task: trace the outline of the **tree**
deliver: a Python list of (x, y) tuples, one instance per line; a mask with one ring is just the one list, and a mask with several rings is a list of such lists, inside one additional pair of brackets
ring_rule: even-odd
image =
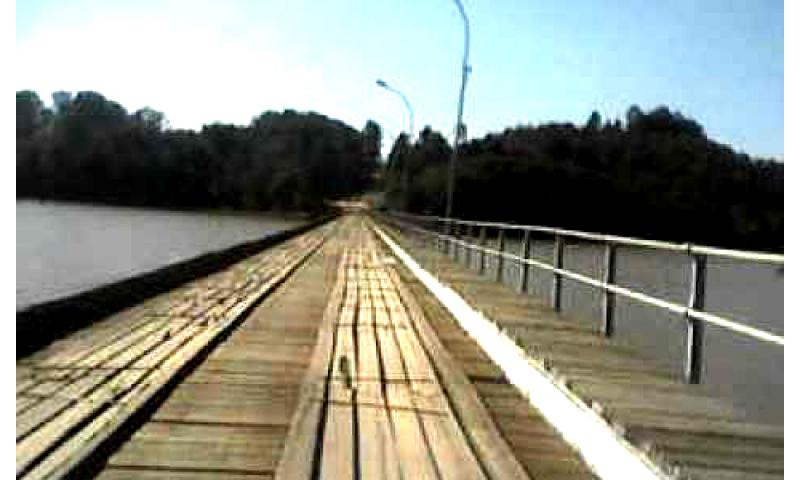
[(40, 126), (42, 120), (43, 104), (36, 92), (28, 90), (24, 90), (16, 92), (16, 133), (17, 137), (27, 137), (33, 134), (36, 129)]
[(593, 111), (588, 119), (584, 128), (589, 131), (593, 131), (595, 132), (600, 130), (602, 123), (602, 119), (600, 115), (597, 111)]
[(68, 108), (72, 100), (72, 95), (70, 92), (62, 91), (57, 91), (52, 94), (53, 103), (56, 114), (64, 113)]
[(626, 116), (627, 126), (629, 129), (634, 128), (637, 126), (639, 120), (643, 117), (643, 113), (641, 109), (640, 109), (638, 105), (632, 105), (627, 111)]
[(165, 124), (165, 117), (163, 113), (150, 108), (151, 107), (144, 107), (133, 114), (134, 118), (147, 132), (157, 132), (161, 131)]
[(323, 208), (326, 200), (350, 196), (362, 192), (371, 185), (380, 152), (380, 126), (369, 121), (362, 132), (339, 121), (313, 112), (303, 113), (291, 110), (261, 113), (247, 126), (216, 124), (204, 126), (200, 132), (167, 129), (164, 114), (147, 106), (129, 115), (122, 106), (97, 92), (85, 91), (72, 96), (65, 92), (55, 92), (56, 114), (44, 109), (34, 92), (18, 92), (18, 130), (30, 136), (17, 141), (17, 191), (20, 196), (89, 201), (105, 203), (199, 208), (220, 206), (255, 209), (279, 208), (313, 211)]
[[(694, 120), (662, 106), (645, 113), (634, 104), (626, 113), (626, 129), (619, 120), (603, 122), (598, 112), (593, 112), (582, 129), (570, 124), (549, 123), (535, 127), (519, 126), (463, 144), (456, 181), (459, 199), (454, 206), (456, 216), (489, 220), (529, 223), (686, 242), (713, 244), (735, 248), (781, 250), (783, 245), (783, 171), (781, 163), (747, 157), (706, 138), (702, 126)], [(389, 156), (389, 167), (392, 173), (408, 167), (412, 181), (405, 190), (396, 173), (387, 184), (387, 199), (394, 208), (408, 208), (411, 212), (441, 214), (443, 207), (442, 194), (446, 189), (446, 165), (450, 147), (440, 134), (426, 127), (415, 146), (407, 146), (398, 139)]]

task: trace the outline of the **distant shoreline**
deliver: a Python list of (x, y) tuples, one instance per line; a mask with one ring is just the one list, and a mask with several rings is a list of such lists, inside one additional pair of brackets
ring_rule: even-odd
[(231, 216), (262, 217), (269, 217), (290, 220), (307, 220), (320, 215), (311, 212), (295, 211), (286, 211), (274, 209), (262, 210), (227, 207), (193, 207), (167, 206), (121, 203), (102, 202), (96, 201), (73, 199), (63, 199), (48, 197), (37, 197), (17, 196), (15, 202), (34, 202), (42, 204), (60, 204), (97, 207), (122, 208), (153, 211), (184, 213), (198, 213), (217, 214)]

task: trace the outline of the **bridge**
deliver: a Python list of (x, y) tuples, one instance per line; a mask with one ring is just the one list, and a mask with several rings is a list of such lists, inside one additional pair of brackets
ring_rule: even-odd
[[(704, 327), (722, 328), (783, 353), (782, 336), (704, 310), (705, 265), (708, 257), (724, 256), (782, 265), (782, 257), (533, 227), (394, 214), (374, 214), (350, 203), (341, 216), (209, 276), (192, 281), (72, 333), (16, 362), (16, 478), (184, 479), (323, 478), (523, 478), (546, 479), (621, 478), (774, 479), (783, 477), (783, 427), (749, 418), (740, 406), (703, 383)], [(616, 249), (630, 245), (684, 252), (693, 267), (689, 299), (684, 305), (619, 285), (615, 280)], [(679, 373), (616, 336), (615, 307), (623, 298), (680, 315), (686, 330), (686, 351)], [(563, 311), (563, 281), (584, 283), (600, 292), (602, 304), (600, 327), (575, 319)], [(564, 244), (573, 237), (596, 242), (604, 249), (604, 268), (600, 279), (564, 267)], [(546, 299), (529, 295), (533, 269), (552, 275)], [(551, 262), (530, 255), (536, 234), (553, 235)]]

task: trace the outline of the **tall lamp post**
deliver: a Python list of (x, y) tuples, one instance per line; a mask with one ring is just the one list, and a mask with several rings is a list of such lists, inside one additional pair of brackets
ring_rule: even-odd
[(447, 188), (447, 198), (445, 216), (447, 218), (451, 217), (453, 206), (453, 195), (455, 176), (455, 165), (458, 154), (459, 143), (464, 133), (462, 121), (463, 107), (464, 97), (467, 79), (470, 69), (468, 62), (469, 48), (469, 22), (462, 4), (460, 0), (454, 0), (462, 18), (464, 23), (464, 33), (465, 37), (464, 48), (464, 53), (462, 65), (462, 78), (459, 97), (457, 120), (455, 128), (455, 136), (452, 154), (449, 165)]
[[(403, 101), (409, 113), (409, 142), (413, 143), (414, 129), (414, 114), (410, 103), (404, 94), (388, 85), (385, 81), (379, 79), (375, 81), (377, 85), (385, 89), (398, 95)], [(403, 165), (402, 179), (403, 183), (404, 199), (404, 206), (407, 210), (408, 205), (407, 200), (409, 185), (409, 174), (407, 160)]]

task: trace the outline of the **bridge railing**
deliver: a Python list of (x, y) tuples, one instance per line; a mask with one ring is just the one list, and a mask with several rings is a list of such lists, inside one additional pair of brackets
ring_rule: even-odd
[[(615, 296), (619, 295), (639, 303), (648, 305), (677, 314), (686, 321), (686, 351), (683, 363), (684, 379), (690, 383), (699, 383), (701, 375), (704, 327), (706, 323), (782, 348), (784, 344), (783, 337), (703, 310), (705, 302), (706, 266), (709, 256), (784, 266), (784, 255), (715, 248), (690, 244), (682, 244), (592, 233), (547, 227), (463, 220), (443, 217), (414, 215), (401, 212), (387, 212), (385, 218), (399, 227), (410, 230), (432, 239), (441, 250), (458, 258), (459, 249), (463, 251), (468, 263), (477, 254), (479, 273), (485, 273), (487, 256), (497, 259), (495, 275), (498, 281), (502, 280), (504, 262), (515, 262), (519, 267), (520, 274), (517, 287), (520, 292), (527, 292), (530, 267), (551, 272), (550, 306), (557, 311), (561, 310), (562, 279), (566, 278), (603, 291), (601, 332), (610, 338), (614, 333)], [(637, 247), (685, 254), (691, 262), (689, 297), (683, 305), (616, 284), (616, 255), (618, 247)], [(567, 238), (604, 245), (604, 262), (602, 278), (595, 278), (564, 268), (564, 245)], [(533, 233), (553, 236), (552, 262), (548, 263), (530, 257)], [(506, 251), (506, 238), (511, 231), (522, 232), (519, 254)], [(489, 230), (497, 232), (497, 249), (486, 246)], [(472, 237), (477, 243), (463, 239)]]

